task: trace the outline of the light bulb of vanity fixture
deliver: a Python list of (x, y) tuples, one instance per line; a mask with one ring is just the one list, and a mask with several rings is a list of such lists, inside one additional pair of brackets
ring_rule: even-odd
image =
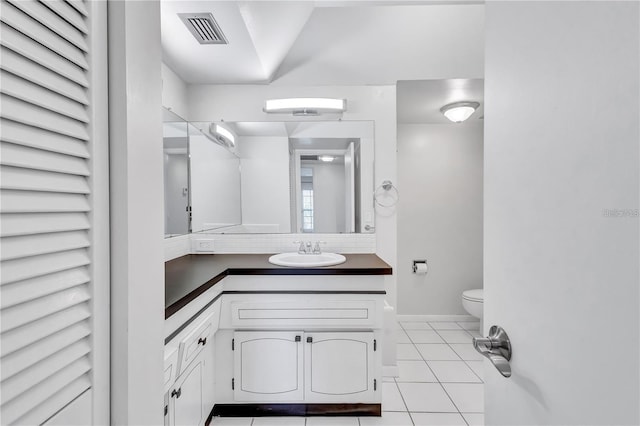
[(336, 159), (335, 158), (334, 156), (326, 155), (322, 155), (318, 157), (319, 160), (323, 162), (332, 162)]
[(224, 144), (229, 147), (235, 147), (235, 138), (234, 134), (224, 127), (220, 125), (215, 123), (211, 123), (209, 130), (218, 140)]
[(346, 111), (346, 99), (320, 98), (289, 98), (287, 99), (273, 99), (265, 101), (263, 111), (267, 113), (292, 113), (293, 115), (304, 116), (317, 115), (323, 112), (330, 113), (341, 113)]
[(455, 123), (460, 123), (468, 119), (475, 111), (479, 106), (479, 102), (471, 102), (465, 101), (463, 102), (459, 102), (453, 103), (443, 106), (440, 110), (446, 118)]

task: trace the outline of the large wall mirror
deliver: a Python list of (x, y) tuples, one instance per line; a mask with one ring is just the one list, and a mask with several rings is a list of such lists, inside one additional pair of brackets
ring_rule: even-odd
[[(223, 233), (365, 233), (374, 231), (374, 209), (372, 196), (374, 188), (374, 124), (369, 121), (296, 122), (193, 122), (187, 124), (189, 189), (185, 190), (189, 199), (187, 205), (165, 206), (168, 211), (179, 210), (190, 211), (190, 232)], [(216, 125), (224, 128), (232, 136), (221, 138), (214, 129)], [(169, 184), (165, 167), (165, 195)], [(166, 198), (166, 203), (173, 203), (175, 198)]]
[(163, 109), (163, 142), (164, 164), (164, 216), (165, 238), (184, 234), (189, 232), (189, 155), (188, 151), (189, 131), (189, 124), (183, 119), (169, 110)]

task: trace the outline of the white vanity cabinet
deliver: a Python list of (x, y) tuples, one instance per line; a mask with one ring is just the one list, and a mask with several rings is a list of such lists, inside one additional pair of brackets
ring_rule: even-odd
[(356, 397), (360, 402), (374, 402), (377, 388), (374, 366), (374, 352), (377, 348), (377, 343), (373, 332), (315, 332), (291, 331), (287, 332), (269, 331), (257, 331), (255, 332), (235, 332), (233, 339), (234, 378), (232, 380), (235, 401), (256, 402), (329, 402), (333, 403), (353, 401)]
[[(381, 401), (381, 363), (382, 315), (384, 307), (384, 298), (382, 277), (264, 277), (227, 277), (234, 279), (225, 282), (225, 292), (221, 308), (220, 329), (216, 335), (216, 407), (221, 407), (219, 413), (232, 412), (233, 405), (288, 404), (316, 405), (339, 406), (346, 404), (380, 405)], [(258, 285), (269, 291), (257, 290)]]
[(204, 383), (205, 379), (204, 374), (206, 370), (204, 353), (200, 353), (185, 370), (174, 384), (168, 394), (168, 405), (167, 414), (165, 424), (172, 426), (196, 426), (203, 425), (208, 414), (204, 405)]
[(218, 327), (220, 308), (220, 301), (219, 299), (192, 320), (165, 346), (165, 426), (200, 426), (204, 424), (214, 404), (214, 387), (213, 383), (214, 369), (214, 336)]

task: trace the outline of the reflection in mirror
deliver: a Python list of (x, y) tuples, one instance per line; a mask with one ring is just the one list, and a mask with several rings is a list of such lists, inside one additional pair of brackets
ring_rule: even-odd
[(188, 214), (189, 196), (188, 149), (188, 123), (180, 117), (167, 109), (163, 109), (163, 142), (164, 164), (164, 192), (165, 222), (165, 238), (189, 233), (189, 219)]
[[(372, 193), (374, 188), (374, 127), (371, 121), (343, 121), (325, 122), (219, 122), (235, 135), (235, 146), (231, 149), (239, 158), (241, 172), (237, 180), (228, 178), (232, 160), (214, 160), (202, 152), (192, 136), (191, 141), (191, 185), (193, 232), (204, 230), (216, 233), (294, 233), (302, 232), (335, 233), (369, 232), (364, 226), (375, 227)], [(225, 211), (215, 221), (200, 219), (207, 204), (205, 200), (217, 207), (218, 213)], [(193, 123), (205, 136), (213, 123)], [(209, 132), (208, 137), (216, 137)], [(199, 140), (207, 139), (201, 135)]]
[(242, 224), (241, 214), (240, 161), (237, 155), (233, 152), (228, 139), (220, 138), (211, 132), (210, 123), (189, 123), (189, 134), (191, 206), (191, 228), (192, 232), (210, 231), (222, 228), (226, 229)]

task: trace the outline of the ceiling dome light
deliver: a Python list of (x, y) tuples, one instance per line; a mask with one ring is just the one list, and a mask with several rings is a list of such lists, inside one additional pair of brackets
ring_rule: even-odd
[(446, 105), (440, 109), (446, 118), (453, 122), (458, 123), (462, 122), (468, 119), (475, 111), (479, 106), (478, 102), (466, 102), (458, 102)]

